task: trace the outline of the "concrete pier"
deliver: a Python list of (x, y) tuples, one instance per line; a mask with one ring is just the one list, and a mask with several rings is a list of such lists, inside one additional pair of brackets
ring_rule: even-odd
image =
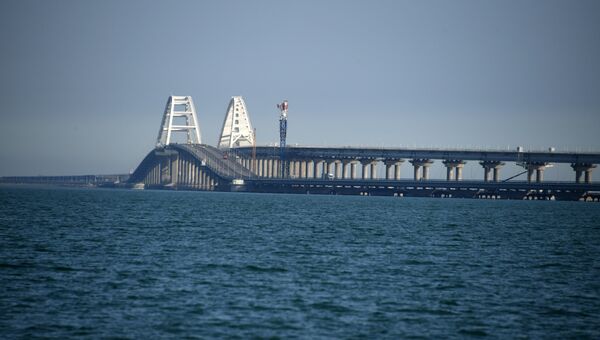
[(575, 173), (575, 182), (578, 183), (582, 183), (581, 179), (582, 175), (583, 173), (584, 175), (584, 183), (588, 184), (592, 183), (592, 172), (595, 167), (596, 169), (596, 165), (583, 163), (574, 163), (570, 165), (574, 169)]
[(484, 169), (484, 181), (488, 182), (489, 180), (490, 182), (490, 172), (494, 171), (493, 172), (493, 181), (498, 183), (499, 179), (499, 172), (501, 168), (501, 167), (505, 165), (505, 163), (498, 161), (481, 161), (480, 163)]
[(398, 159), (394, 160), (386, 160), (384, 163), (386, 168), (385, 171), (385, 176), (386, 180), (390, 180), (392, 179), (396, 180), (400, 180), (400, 166), (405, 161), (401, 159)]
[(444, 160), (443, 163), (446, 167), (446, 180), (448, 181), (455, 180), (459, 181), (462, 180), (462, 171), (465, 164), (465, 162), (461, 160)]
[(361, 160), (360, 162), (362, 166), (362, 171), (361, 176), (363, 180), (368, 178), (367, 175), (368, 168), (371, 163), (371, 160)]
[(357, 165), (358, 163), (354, 161), (351, 161), (350, 164), (350, 178), (352, 179), (356, 179), (357, 177)]
[(545, 169), (548, 164), (547, 163), (535, 162), (529, 162), (531, 163), (526, 163), (525, 166), (527, 170), (527, 180), (529, 183), (533, 182), (534, 176), (535, 173), (535, 182), (539, 183), (543, 182), (543, 174)]
[(371, 178), (373, 180), (377, 178), (377, 161), (373, 160), (370, 164), (370, 180)]
[(341, 177), (342, 179), (346, 179), (349, 177), (348, 174), (348, 165), (349, 165), (351, 161), (347, 159), (343, 159), (341, 162)]
[[(414, 169), (414, 179), (415, 181), (422, 180), (428, 180), (429, 178), (429, 169), (430, 167), (433, 163), (433, 161), (428, 159), (414, 159), (409, 162), (413, 165)], [(422, 169), (422, 175), (418, 170)]]

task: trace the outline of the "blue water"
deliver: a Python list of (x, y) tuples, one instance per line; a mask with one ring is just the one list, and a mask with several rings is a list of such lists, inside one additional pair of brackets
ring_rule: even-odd
[(469, 337), (600, 338), (600, 205), (594, 203), (531, 201), (491, 201), (443, 199), (146, 191), (25, 187), (0, 187), (0, 338), (13, 338), (86, 336), (91, 337), (155, 337), (249, 338), (253, 337), (310, 338), (460, 338)]

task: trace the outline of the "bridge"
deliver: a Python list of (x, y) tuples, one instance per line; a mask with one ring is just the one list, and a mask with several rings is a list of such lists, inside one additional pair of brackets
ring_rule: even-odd
[[(551, 149), (547, 151), (503, 150), (440, 149), (426, 148), (286, 147), (283, 160), (279, 147), (256, 146), (247, 108), (241, 97), (233, 97), (227, 109), (217, 148), (201, 142), (200, 131), (191, 96), (173, 96), (168, 99), (155, 149), (151, 150), (130, 177), (128, 182), (139, 188), (236, 191), (376, 195), (535, 199), (597, 199), (600, 186), (592, 182), (592, 172), (600, 162), (600, 153), (560, 152)], [(574, 170), (573, 182), (544, 181), (544, 171), (549, 165), (567, 163)], [(527, 175), (527, 181), (502, 180), (500, 174), (502, 168), (507, 162), (521, 165)], [(482, 180), (464, 180), (462, 170), (467, 161), (480, 163), (482, 170)], [(446, 167), (446, 179), (430, 179), (430, 168), (437, 160)], [(404, 163), (412, 169), (412, 179), (401, 179), (401, 169)], [(187, 137), (182, 143), (172, 142), (171, 136), (175, 132), (185, 133)], [(174, 117), (186, 118), (178, 125), (173, 123)], [(281, 173), (281, 169), (289, 169), (289, 173)], [(385, 173), (381, 179), (376, 175)]]

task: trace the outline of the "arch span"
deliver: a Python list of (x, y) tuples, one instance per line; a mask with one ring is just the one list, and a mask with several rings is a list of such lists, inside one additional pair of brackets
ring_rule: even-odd
[(228, 190), (234, 179), (248, 179), (254, 177), (253, 173), (236, 160), (219, 150), (211, 146), (202, 144), (171, 144), (163, 147), (158, 147), (148, 153), (130, 177), (129, 182), (133, 184), (143, 184), (145, 188), (163, 188), (205, 190)]

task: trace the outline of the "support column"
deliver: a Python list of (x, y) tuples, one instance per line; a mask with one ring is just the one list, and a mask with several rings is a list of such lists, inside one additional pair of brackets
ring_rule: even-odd
[(498, 161), (481, 161), (480, 163), (482, 166), (484, 170), (484, 181), (488, 182), (489, 180), (490, 182), (490, 173), (493, 169), (493, 181), (495, 182), (499, 182), (499, 173), (500, 169), (505, 163)]
[(396, 161), (387, 160), (384, 162), (385, 166), (385, 178), (386, 180), (390, 180), (392, 176), (391, 171), (392, 167), (395, 166)]
[(405, 160), (397, 160), (395, 165), (394, 166), (394, 180), (399, 181), (401, 177), (401, 166), (404, 161)]
[(269, 159), (263, 159), (263, 177), (268, 178), (269, 176)]
[(414, 170), (414, 179), (415, 181), (419, 181), (421, 179), (420, 176), (420, 169), (421, 165), (416, 163), (412, 161), (410, 162), (413, 164)]
[(187, 173), (186, 178), (186, 185), (191, 186), (192, 184), (192, 164), (191, 160), (188, 159), (186, 163), (187, 163), (186, 169)]
[(331, 160), (327, 160), (329, 161), (326, 161), (327, 167), (327, 176), (328, 178), (329, 174), (334, 174), (335, 170), (334, 168), (335, 166), (335, 161)]
[(299, 176), (299, 161), (295, 160), (291, 161), (290, 162), (290, 172), (292, 177), (294, 178), (298, 178)]
[(356, 170), (357, 162), (355, 161), (351, 161), (350, 164), (350, 178), (352, 179), (356, 179)]
[(362, 167), (362, 172), (361, 176), (363, 180), (367, 179), (367, 170), (371, 162), (371, 160), (360, 160)]
[(335, 166), (335, 171), (334, 175), (336, 179), (340, 179), (342, 175), (342, 171), (341, 167), (342, 165), (341, 161), (337, 160), (334, 162)]
[(324, 160), (314, 160), (313, 163), (313, 178), (317, 179), (318, 178), (323, 177), (322, 174), (319, 174), (319, 168), (323, 161)]
[(429, 180), (430, 167), (431, 163), (424, 163), (423, 166), (423, 174), (422, 178), (425, 180)]
[(302, 179), (306, 179), (307, 177), (307, 161), (303, 160), (301, 161), (300, 162), (300, 176)]
[(278, 171), (277, 173), (278, 167), (278, 160), (276, 159), (272, 159), (271, 162), (271, 177), (273, 178), (277, 178), (278, 176)]
[(575, 163), (570, 166), (575, 170), (576, 174), (575, 178), (576, 182), (577, 183), (581, 183), (582, 175), (584, 175), (584, 181), (587, 185), (592, 183), (592, 172), (595, 167), (596, 169), (596, 165), (587, 163)]
[(341, 177), (342, 179), (346, 179), (349, 177), (348, 174), (348, 164), (350, 164), (350, 160), (346, 159), (343, 159), (341, 162), (341, 168), (342, 172), (341, 173)]
[(495, 182), (499, 182), (499, 175), (500, 169), (504, 163), (500, 163), (502, 164), (493, 168), (493, 181)]
[(576, 175), (575, 179), (576, 183), (581, 183), (581, 179), (583, 172), (581, 169), (574, 169), (576, 173)]
[(262, 173), (263, 177), (267, 178), (268, 176), (269, 167), (268, 166), (268, 159), (264, 158), (266, 159), (262, 159)]
[(184, 156), (182, 155), (180, 155), (179, 168), (179, 175), (178, 184), (185, 185), (186, 166), (186, 162)]
[(377, 173), (376, 169), (377, 165), (377, 161), (375, 160), (373, 160), (370, 165), (370, 179), (374, 180), (375, 179), (377, 178)]
[[(424, 180), (428, 180), (429, 178), (429, 169), (430, 167), (433, 163), (434, 162), (428, 159), (414, 159), (409, 162), (414, 165), (414, 180), (417, 181), (422, 179)], [(422, 177), (420, 176), (419, 171), (420, 168), (422, 168)]]
[(487, 182), (490, 180), (490, 174), (491, 168), (486, 166), (484, 166), (484, 181)]
[(271, 169), (273, 165), (270, 158), (266, 158), (268, 159), (265, 159), (265, 177), (270, 178), (273, 176), (272, 170)]
[(179, 171), (178, 162), (179, 164), (179, 157), (178, 155), (171, 159), (170, 169), (171, 171), (171, 183), (173, 184), (177, 184), (178, 175)]
[(194, 160), (192, 163), (192, 187), (195, 188), (196, 188), (197, 170), (196, 163)]
[(533, 180), (533, 174), (535, 173), (536, 178), (536, 182), (540, 183), (541, 182), (543, 181), (543, 172), (547, 164), (548, 163), (538, 162), (532, 162), (526, 164), (527, 170), (527, 179), (530, 184)]
[(449, 181), (455, 180), (458, 181), (462, 180), (462, 172), (465, 162), (461, 160), (444, 160), (443, 163), (445, 165), (447, 169), (447, 173), (446, 180)]
[(446, 167), (446, 179), (447, 181), (451, 181), (454, 179), (454, 175), (455, 163), (451, 161), (446, 160), (442, 162)]
[(456, 181), (462, 181), (463, 177), (463, 168), (465, 163), (461, 161), (461, 163), (458, 163), (456, 166)]
[(311, 178), (315, 178), (315, 176), (313, 172), (314, 170), (314, 164), (313, 160), (307, 160), (306, 163), (307, 178), (309, 179)]

